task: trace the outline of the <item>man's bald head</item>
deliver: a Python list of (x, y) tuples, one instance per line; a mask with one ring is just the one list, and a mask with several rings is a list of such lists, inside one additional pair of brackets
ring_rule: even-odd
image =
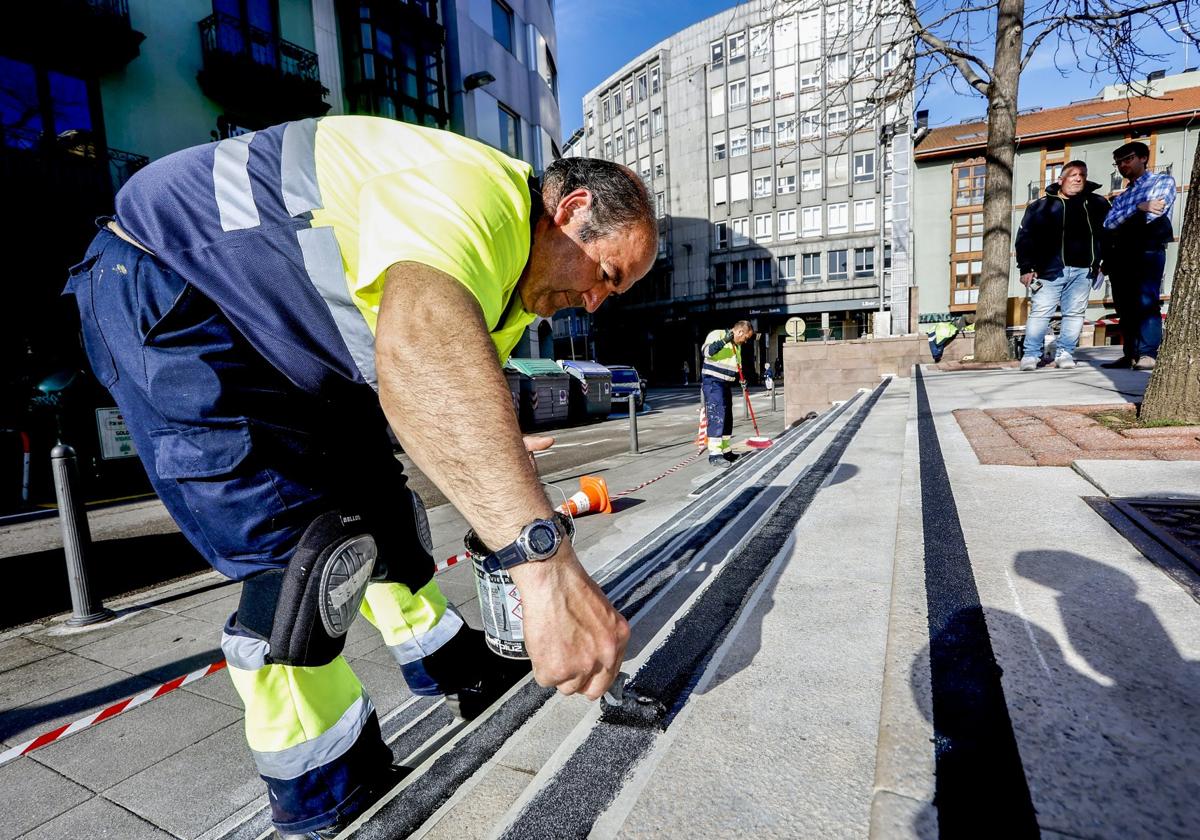
[(579, 189), (587, 189), (592, 197), (589, 217), (580, 230), (580, 241), (588, 242), (610, 235), (623, 228), (641, 226), (657, 233), (657, 222), (652, 201), (641, 179), (627, 166), (604, 160), (588, 158), (562, 158), (551, 163), (542, 176), (542, 195), (545, 212), (552, 214), (563, 197)]

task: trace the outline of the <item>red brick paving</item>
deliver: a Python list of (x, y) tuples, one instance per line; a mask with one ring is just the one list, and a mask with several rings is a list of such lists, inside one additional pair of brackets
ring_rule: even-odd
[(985, 409), (961, 409), (953, 412), (981, 464), (1032, 466), (1068, 466), (1076, 459), (1163, 460), (1167, 461), (1200, 460), (1200, 426), (1181, 426), (1114, 431), (1096, 421), (1092, 415), (1135, 410), (1131, 403), (1116, 404)]

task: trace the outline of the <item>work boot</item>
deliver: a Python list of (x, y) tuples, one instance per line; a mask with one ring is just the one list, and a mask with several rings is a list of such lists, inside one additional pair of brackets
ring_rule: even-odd
[(331, 840), (346, 830), (362, 813), (370, 808), (404, 779), (411, 772), (411, 768), (396, 765), (392, 765), (379, 774), (370, 784), (360, 802), (351, 813), (341, 816), (336, 822), (320, 828), (296, 832), (286, 831), (277, 827), (273, 836), (274, 840)]
[(1133, 364), (1133, 369), (1141, 371), (1150, 371), (1154, 369), (1156, 365), (1156, 361), (1155, 357), (1147, 356), (1140, 356)]
[(1134, 365), (1134, 360), (1128, 356), (1123, 356), (1118, 360), (1100, 364), (1102, 368), (1113, 369), (1131, 369)]
[(728, 460), (721, 454), (715, 454), (708, 457), (708, 462), (710, 466), (720, 469), (727, 469), (732, 467), (732, 462)]
[(739, 454), (732, 451), (726, 451), (721, 455), (725, 460), (731, 463), (735, 462), (741, 457)]
[(475, 718), (531, 670), (531, 662), (525, 659), (510, 659), (498, 656), (488, 648), (482, 632), (464, 625), (452, 639), (423, 659), (404, 664), (401, 668), (410, 690), (416, 695), (429, 696), (444, 695), (448, 707), (460, 718), (467, 720)]

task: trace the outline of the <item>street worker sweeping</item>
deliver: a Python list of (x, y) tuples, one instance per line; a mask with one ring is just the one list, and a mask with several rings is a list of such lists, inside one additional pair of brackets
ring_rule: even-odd
[(503, 557), (524, 598), (525, 641), (537, 682), (596, 700), (614, 683), (628, 637), (628, 625), (580, 565), (529, 460), (500, 367), (533, 320), (569, 306), (596, 310), (609, 294), (623, 293), (648, 271), (656, 255), (657, 231), (652, 202), (631, 170), (605, 161), (571, 158), (553, 162), (538, 183), (528, 164), (461, 136), (381, 118), (342, 116), (293, 122), (173, 154), (141, 170), (116, 196), (116, 218), (105, 223), (67, 284), (80, 309), (85, 347), (97, 376), (118, 401), (154, 487), (185, 535), (217, 570), (243, 583), (240, 604), (223, 631), (222, 647), (245, 710), (246, 738), (267, 787), (278, 837), (332, 837), (396, 780), (372, 703), (341, 654), (347, 629), (359, 611), (381, 632), (413, 693), (452, 697), (465, 717), (480, 712), (530, 668), (492, 655), (433, 583), (432, 539), (423, 504), (408, 488), (385, 431), (389, 422), (405, 451), (458, 508), (485, 546)]
[(732, 384), (737, 381), (740, 367), (740, 346), (754, 338), (754, 330), (748, 321), (737, 321), (730, 330), (715, 330), (709, 333), (703, 344), (702, 385), (707, 421), (708, 460), (711, 467), (729, 468), (737, 457), (730, 447), (733, 422), (732, 397)]

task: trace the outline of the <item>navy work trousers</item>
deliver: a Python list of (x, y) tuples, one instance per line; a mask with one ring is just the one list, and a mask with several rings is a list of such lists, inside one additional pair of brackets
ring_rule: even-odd
[(1165, 264), (1165, 248), (1129, 251), (1116, 257), (1105, 257), (1105, 268), (1110, 272), (1114, 305), (1120, 320), (1124, 356), (1136, 359), (1142, 356), (1156, 357), (1162, 337), (1161, 304), (1160, 298)]
[(303, 532), (316, 517), (332, 509), (362, 515), (388, 563), (388, 577), (417, 590), (433, 577), (433, 559), (424, 551), (412, 514), (412, 499), (401, 464), (394, 458), (379, 402), (371, 387), (346, 381), (345, 387), (313, 395), (296, 387), (250, 345), (213, 302), (154, 257), (101, 228), (80, 264), (73, 268), (66, 290), (77, 298), (86, 352), (97, 377), (116, 399), (155, 490), (187, 538), (214, 568), (234, 580), (286, 564)]
[(704, 398), (707, 420), (707, 434), (710, 441), (731, 435), (733, 426), (732, 391), (732, 383), (709, 376), (702, 376), (702, 391)]

